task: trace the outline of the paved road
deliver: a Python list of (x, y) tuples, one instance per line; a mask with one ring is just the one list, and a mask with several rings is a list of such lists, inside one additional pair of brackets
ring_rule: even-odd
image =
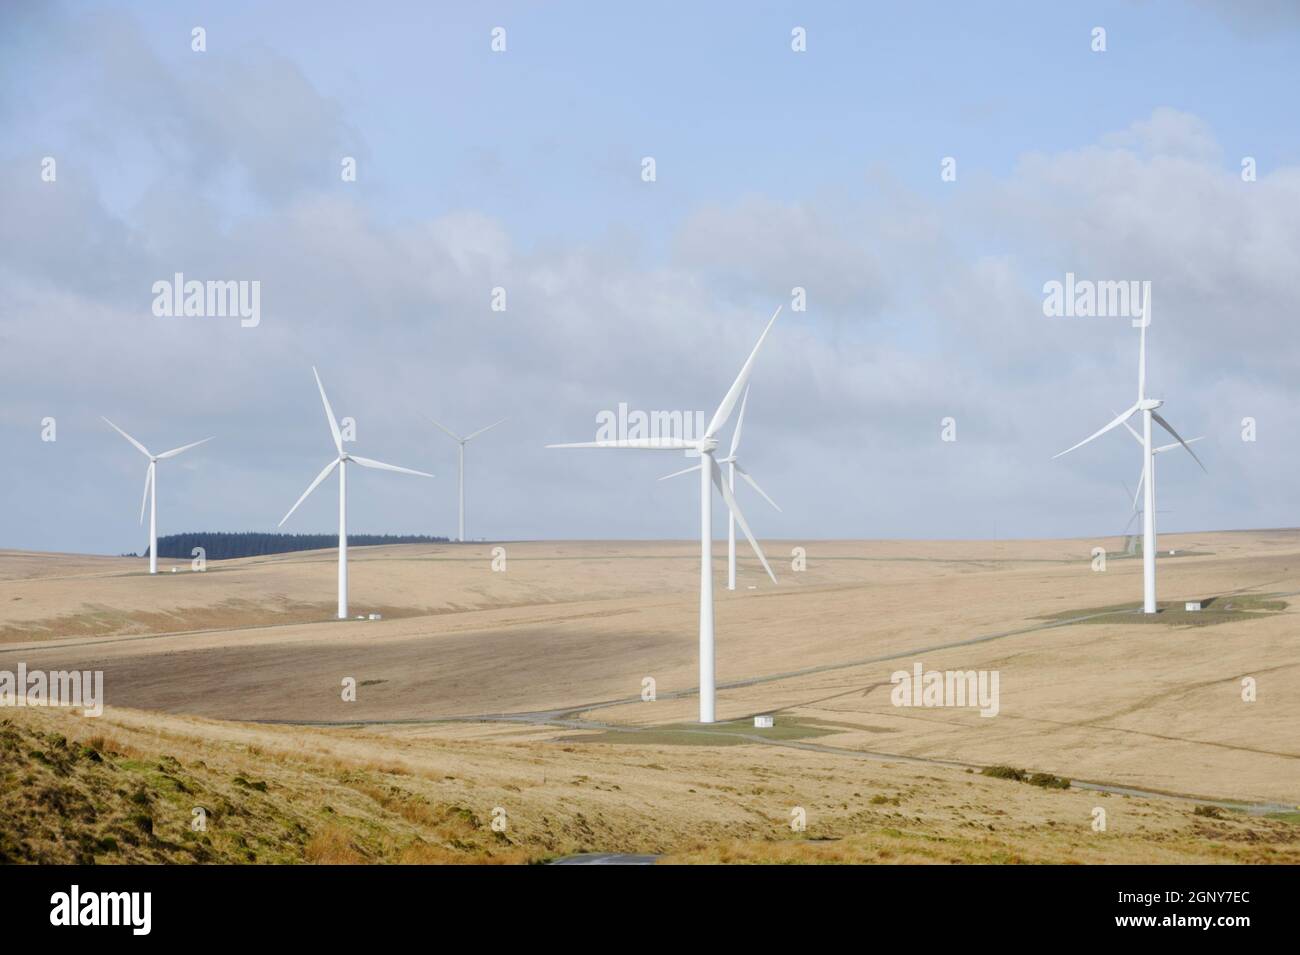
[(555, 860), (551, 865), (654, 865), (658, 857), (654, 855), (647, 855), (612, 853), (584, 853)]

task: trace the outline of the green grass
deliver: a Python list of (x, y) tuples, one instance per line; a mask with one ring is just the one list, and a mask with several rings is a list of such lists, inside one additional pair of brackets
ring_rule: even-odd
[(611, 728), (594, 735), (568, 736), (560, 739), (564, 742), (591, 743), (610, 743), (644, 745), (694, 745), (719, 746), (753, 744), (755, 737), (777, 740), (797, 740), (814, 738), (841, 732), (837, 728), (819, 725), (815, 722), (777, 717), (775, 727), (763, 729), (755, 728), (751, 719), (708, 724), (690, 723), (668, 724), (643, 728)]
[(1027, 778), (1025, 770), (1019, 769), (1004, 765), (996, 765), (983, 768), (981, 774), (992, 778), (1007, 779), (1018, 781), (1023, 781)]
[[(385, 771), (368, 767), (341, 770), (333, 763), (287, 763), (246, 747), (246, 768), (210, 768), (208, 761), (232, 753), (231, 747), (183, 747), (172, 752), (158, 751), (159, 740), (146, 739), (147, 750), (118, 738), (95, 736), (80, 741), (39, 727), (56, 720), (68, 723), (81, 717), (43, 712), (22, 714), (23, 723), (0, 715), (0, 864), (132, 864), (358, 862), (464, 862), (503, 858), (522, 862), (529, 856), (480, 823), (469, 808), (445, 804), (405, 790)], [(200, 817), (207, 825), (193, 828)]]
[(1031, 773), (1025, 770), (1005, 765), (994, 765), (981, 769), (981, 774), (988, 777), (1023, 782), (1046, 789), (1069, 789), (1071, 783), (1069, 779), (1048, 773), (1038, 772)]
[(1238, 595), (1202, 598), (1202, 611), (1186, 611), (1184, 601), (1162, 602), (1157, 604), (1159, 614), (1145, 614), (1140, 612), (1140, 605), (1136, 602), (1118, 605), (1060, 611), (1040, 618), (1046, 620), (1065, 620), (1077, 617), (1089, 617), (1076, 622), (1083, 624), (1093, 623), (1112, 624), (1117, 622), (1152, 625), (1201, 627), (1246, 620), (1265, 619), (1287, 609), (1287, 602), (1272, 594), (1256, 595)]

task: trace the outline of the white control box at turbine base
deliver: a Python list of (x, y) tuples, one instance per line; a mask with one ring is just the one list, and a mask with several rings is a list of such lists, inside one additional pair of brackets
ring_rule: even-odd
[(754, 717), (754, 727), (759, 728), (770, 728), (774, 726), (774, 717), (770, 715), (759, 715)]
[(1187, 601), (1185, 604), (1185, 611), (1190, 612), (1197, 612), (1202, 610), (1202, 603), (1199, 601)]

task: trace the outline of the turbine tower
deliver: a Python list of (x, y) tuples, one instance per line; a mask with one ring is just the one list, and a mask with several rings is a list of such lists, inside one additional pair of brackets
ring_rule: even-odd
[[(1140, 475), (1136, 491), (1133, 496), (1133, 514), (1125, 528), (1125, 536), (1133, 522), (1142, 515), (1143, 509), (1138, 506), (1138, 499), (1141, 495), (1146, 476), (1145, 469)], [(1151, 469), (1153, 476), (1155, 472), (1155, 456), (1182, 447), (1176, 442), (1153, 448), (1152, 453)], [(1132, 426), (1125, 422), (1125, 427), (1138, 443), (1142, 445), (1142, 438)], [(1203, 440), (1203, 436), (1198, 436), (1187, 440), (1187, 445)], [(1157, 510), (1157, 514), (1169, 512)]]
[(547, 445), (551, 448), (600, 448), (696, 451), (701, 459), (700, 464), (680, 473), (700, 470), (700, 520), (701, 564), (699, 621), (700, 723), (715, 723), (715, 663), (711, 525), (712, 488), (716, 487), (772, 581), (776, 579), (761, 548), (753, 536), (728, 483), (723, 481), (719, 460), (714, 456), (718, 446), (717, 434), (725, 426), (748, 383), (758, 354), (780, 312), (778, 307), (714, 414), (702, 438), (690, 440), (679, 438), (627, 438), (615, 440)]
[(464, 460), (465, 446), (468, 442), (503, 423), (508, 419), (503, 419), (476, 431), (464, 437), (458, 435), (436, 420), (429, 418), (432, 423), (457, 442), (458, 451), (459, 495), (458, 527), (458, 540), (463, 543), (465, 539), (465, 510), (464, 477)]
[(338, 619), (348, 618), (348, 593), (346, 515), (346, 466), (349, 461), (365, 467), (432, 478), (428, 473), (392, 465), (344, 452), (341, 432), (327, 397), (317, 370), (312, 367), (327, 418), (337, 455), (316, 477), (277, 526), (282, 526), (317, 486), (337, 468), (339, 472), (339, 537), (338, 578)]
[(190, 449), (210, 441), (212, 437), (154, 455), (145, 446), (105, 417), (104, 421), (127, 440), (150, 460), (146, 473), (144, 491), (139, 521), (143, 522), (145, 506), (148, 502), (150, 517), (149, 542), (149, 574), (157, 574), (157, 519), (156, 474), (158, 461), (174, 457)]
[[(1146, 330), (1150, 323), (1150, 304), (1151, 292), (1148, 286), (1141, 324), (1137, 399), (1134, 404), (1092, 435), (1077, 444), (1054, 456), (1053, 460), (1069, 453), (1122, 424), (1138, 412), (1142, 412), (1143, 425), (1140, 440), (1143, 448), (1142, 485), (1140, 489), (1143, 494), (1143, 527), (1144, 613), (1156, 613), (1156, 555), (1154, 451), (1152, 447), (1152, 422), (1157, 423), (1175, 439), (1194, 458), (1204, 471), (1204, 465), (1178, 433), (1156, 410), (1163, 405), (1163, 400), (1146, 397)], [(1131, 432), (1137, 437), (1137, 432), (1130, 428)]]
[[(776, 510), (780, 512), (780, 508), (762, 489), (754, 479), (738, 462), (737, 455), (749, 391), (746, 387), (741, 404), (727, 457), (718, 459), (718, 464), (728, 464), (728, 484), (734, 496), (737, 472), (747, 482)], [(728, 513), (728, 589), (735, 591), (736, 569), (736, 527), (734, 515)], [(659, 479), (663, 481), (698, 470), (701, 466), (698, 465), (674, 472)]]

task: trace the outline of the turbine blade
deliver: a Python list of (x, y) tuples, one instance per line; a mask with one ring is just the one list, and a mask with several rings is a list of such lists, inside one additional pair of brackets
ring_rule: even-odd
[(1138, 410), (1138, 406), (1136, 404), (1125, 412), (1119, 415), (1109, 423), (1084, 440), (1069, 448), (1053, 456), (1053, 459), (1059, 458), (1079, 448), (1105, 433), (1125, 422), (1130, 416)]
[(146, 471), (144, 490), (142, 500), (139, 522), (142, 525), (149, 494), (150, 488), (152, 484), (152, 479), (155, 463), (151, 460)]
[(106, 418), (101, 416), (106, 423), (125, 438), (141, 452), (146, 456), (152, 458), (151, 452), (142, 444)]
[(1140, 497), (1142, 493), (1143, 485), (1146, 478), (1147, 467), (1144, 463), (1136, 489), (1133, 500), (1133, 508), (1135, 512), (1139, 512), (1138, 503)]
[[(1176, 442), (1171, 444), (1161, 446), (1153, 449), (1153, 454), (1166, 452), (1181, 447), (1179, 443)], [(1205, 436), (1200, 436), (1189, 439), (1187, 439), (1186, 444), (1190, 445), (1204, 439), (1202, 438)]]
[(1151, 411), (1152, 418), (1182, 445), (1197, 462), (1204, 472), (1209, 473), (1199, 458), (1191, 449), (1188, 444), (1173, 428), (1167, 421), (1156, 412)]
[(1127, 536), (1133, 524), (1141, 514), (1141, 511), (1134, 511), (1129, 520), (1126, 524), (1124, 530), (1124, 535)]
[(341, 433), (338, 424), (327, 397), (319, 375), (314, 365), (312, 368), (327, 416), (334, 443), (339, 454), (343, 453)]
[(338, 465), (340, 459), (336, 458), (329, 463), (318, 475), (311, 483), (294, 505), (280, 522), (278, 526), (282, 526), (301, 504), (312, 492)]
[(698, 449), (698, 442), (669, 438), (639, 438), (637, 439), (621, 439), (606, 441), (584, 442), (546, 445), (547, 448), (599, 448), (622, 449), (675, 450), (683, 450)]
[(668, 474), (658, 479), (659, 481), (663, 481), (690, 473), (700, 470), (701, 466), (699, 464)]
[(774, 574), (761, 548), (753, 536), (747, 523), (726, 481), (722, 480), (721, 467), (711, 459), (711, 473), (713, 484), (718, 488), (732, 515), (740, 527), (762, 565), (773, 583), (777, 582)]
[[(1125, 420), (1124, 425), (1126, 429), (1139, 444), (1143, 444), (1143, 437)], [(1112, 408), (1112, 414), (1119, 415)]]
[(161, 453), (157, 457), (159, 460), (174, 457), (188, 450), (213, 440), (215, 438), (209, 437), (209, 438)]
[(1151, 290), (1148, 286), (1143, 312), (1143, 321), (1140, 333), (1139, 376), (1137, 400), (1139, 404), (1145, 397), (1146, 355), (1145, 341), (1146, 337), (1146, 331), (1150, 321)]
[(462, 440), (457, 434), (436, 420), (430, 417), (429, 420), (436, 426), (457, 442), (460, 443)]
[(349, 455), (348, 459), (368, 468), (378, 469), (424, 477), (433, 477), (433, 475), (428, 473), (389, 464), (371, 459), (353, 455)]
[(738, 463), (734, 464), (738, 474), (756, 490), (758, 494), (776, 510), (781, 513), (781, 508), (767, 495), (752, 476)]
[(736, 403), (747, 384), (755, 363), (758, 353), (782, 309), (779, 305), (763, 331), (736, 379), (724, 397), (705, 432), (705, 437), (711, 438), (726, 424)]
[(730, 446), (729, 457), (734, 458), (737, 452), (739, 446), (749, 391), (749, 387), (747, 386), (742, 397), (736, 425)]
[(496, 427), (508, 420), (504, 418), (492, 424), (478, 430), (470, 434), (463, 439), (467, 442), (491, 429)]

